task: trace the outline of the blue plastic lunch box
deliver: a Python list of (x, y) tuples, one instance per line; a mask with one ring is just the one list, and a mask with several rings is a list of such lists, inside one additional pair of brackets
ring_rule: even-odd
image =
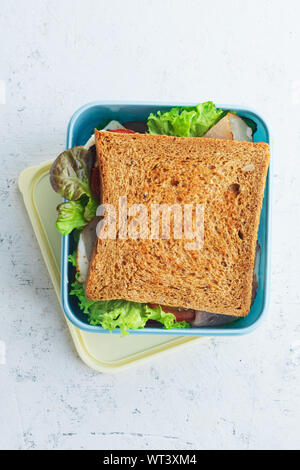
[[(260, 324), (268, 309), (270, 286), (270, 239), (271, 205), (272, 163), (270, 163), (269, 171), (266, 184), (258, 234), (258, 239), (261, 249), (261, 253), (258, 274), (258, 286), (256, 298), (247, 317), (241, 318), (228, 325), (209, 327), (203, 327), (167, 330), (162, 328), (145, 328), (137, 330), (128, 330), (132, 334), (144, 334), (192, 336), (218, 336), (241, 335), (251, 332)], [(95, 127), (110, 120), (116, 120), (121, 122), (132, 121), (145, 121), (151, 112), (155, 112), (159, 110), (167, 110), (174, 106), (187, 105), (180, 103), (124, 103), (96, 101), (85, 105), (76, 111), (69, 122), (67, 133), (67, 148), (80, 145), (84, 145), (91, 136)], [(109, 333), (101, 327), (89, 325), (87, 317), (79, 308), (77, 298), (69, 295), (74, 276), (73, 268), (68, 261), (68, 255), (72, 253), (74, 249), (73, 235), (63, 236), (62, 244), (61, 275), (61, 292), (62, 304), (66, 317), (78, 328), (85, 331), (96, 333)], [(269, 129), (263, 119), (253, 111), (232, 106), (218, 106), (224, 109), (230, 109), (236, 111), (240, 116), (252, 119), (257, 125), (257, 130), (254, 136), (254, 141), (270, 143)], [(113, 334), (121, 334), (116, 329)]]

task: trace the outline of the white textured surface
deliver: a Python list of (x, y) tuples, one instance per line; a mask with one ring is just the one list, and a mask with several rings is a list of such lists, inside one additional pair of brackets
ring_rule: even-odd
[[(9, 449), (138, 448), (176, 449), (211, 448), (225, 449), (282, 448), (300, 447), (300, 237), (300, 152), (299, 111), (300, 99), (299, 22), (300, 6), (298, 1), (199, 1), (137, 0), (105, 2), (97, 0), (2, 0), (0, 7), (0, 72), (1, 90), (6, 89), (6, 104), (0, 104), (1, 156), (0, 189), (0, 247), (1, 259), (0, 282), (0, 340), (6, 344), (6, 364), (0, 366), (0, 447)], [(264, 115), (273, 132), (274, 196), (273, 214), (272, 288), (269, 318), (258, 331), (246, 337), (204, 340), (198, 345), (114, 376), (102, 375), (89, 370), (76, 355), (16, 186), (17, 175), (27, 166), (38, 163), (59, 153), (64, 147), (67, 121), (76, 108), (94, 99), (200, 101), (205, 99), (251, 107)]]

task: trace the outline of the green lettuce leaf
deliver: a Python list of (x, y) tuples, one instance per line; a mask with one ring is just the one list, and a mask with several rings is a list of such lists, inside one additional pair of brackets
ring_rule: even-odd
[(86, 314), (89, 314), (89, 308), (96, 302), (86, 298), (83, 284), (76, 280), (72, 283), (72, 290), (70, 291), (70, 295), (73, 295), (77, 297), (80, 309)]
[(77, 267), (77, 253), (76, 249), (73, 253), (68, 256), (68, 260), (72, 265), (73, 267)]
[(164, 112), (158, 111), (156, 115), (151, 113), (147, 121), (149, 132), (151, 134), (159, 134), (183, 137), (201, 137), (224, 116), (224, 111), (221, 109), (217, 109), (213, 102), (209, 101), (200, 104), (194, 107), (173, 107), (170, 111)]
[(74, 240), (78, 243), (80, 232), (88, 223), (91, 220), (96, 216), (96, 211), (98, 206), (98, 202), (91, 196), (87, 204), (85, 198), (77, 201), (69, 201), (59, 204), (57, 208), (58, 214), (56, 225), (57, 230), (63, 235), (66, 235), (70, 233), (75, 229), (78, 232), (74, 233)]
[(166, 313), (162, 311), (161, 307), (151, 308), (145, 304), (122, 300), (97, 301), (93, 301), (86, 298), (83, 285), (76, 280), (72, 285), (72, 289), (70, 294), (76, 296), (79, 302), (79, 306), (83, 312), (87, 314), (89, 323), (94, 326), (99, 325), (111, 332), (118, 328), (123, 336), (128, 333), (128, 329), (139, 329), (144, 327), (148, 320), (154, 320), (162, 324), (166, 329), (175, 328), (186, 328), (191, 326), (186, 322), (177, 322), (175, 316), (171, 313)]
[(53, 189), (70, 201), (60, 204), (57, 209), (58, 211), (58, 217), (56, 225), (59, 232), (64, 235), (68, 234), (74, 229), (81, 230), (96, 214), (98, 202), (92, 194), (89, 181), (92, 166), (93, 166), (95, 155), (93, 150), (87, 150), (82, 147), (75, 147), (65, 151), (57, 157), (50, 170), (50, 181)]
[(91, 193), (89, 181), (91, 169), (93, 165), (95, 156), (93, 151), (87, 150), (82, 146), (78, 146), (62, 152), (56, 159), (53, 164), (50, 171), (50, 182), (54, 190), (66, 199), (71, 200), (78, 200), (84, 195), (91, 196)]
[(82, 201), (70, 201), (59, 204), (57, 208), (58, 216), (56, 224), (57, 229), (62, 235), (66, 235), (70, 233), (75, 229), (81, 230), (88, 222), (84, 217), (85, 207)]
[(169, 312), (168, 313), (163, 311), (161, 307), (159, 306), (155, 308), (151, 308), (146, 304), (141, 304), (144, 306), (146, 313), (149, 317), (148, 319), (156, 321), (163, 324), (166, 329), (177, 328), (185, 328), (190, 327), (190, 324), (184, 321), (178, 322), (176, 319), (175, 315)]
[(99, 204), (99, 202), (92, 196), (91, 196), (88, 201), (87, 205), (85, 206), (84, 213), (84, 217), (88, 222), (93, 219), (96, 215), (97, 208)]

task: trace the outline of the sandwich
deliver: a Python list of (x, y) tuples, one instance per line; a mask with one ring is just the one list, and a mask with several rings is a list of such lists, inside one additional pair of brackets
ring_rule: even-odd
[(258, 255), (257, 234), (270, 155), (267, 143), (253, 142), (255, 123), (232, 112), (219, 109), (210, 101), (194, 107), (176, 108), (150, 115), (146, 123), (119, 123), (114, 121), (97, 129), (85, 147), (76, 147), (63, 152), (52, 165), (50, 180), (53, 188), (67, 200), (58, 206), (57, 228), (64, 235), (71, 233), (78, 246), (69, 259), (76, 270), (69, 295), (77, 296), (79, 306), (86, 315), (89, 323), (111, 330), (119, 328), (123, 335), (129, 330), (160, 325), (164, 328), (181, 328), (225, 324), (248, 314), (256, 292), (255, 265)]

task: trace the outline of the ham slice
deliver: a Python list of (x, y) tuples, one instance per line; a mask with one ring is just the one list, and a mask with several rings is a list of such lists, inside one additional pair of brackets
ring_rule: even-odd
[(228, 112), (225, 117), (224, 117), (203, 136), (205, 138), (214, 138), (230, 140), (245, 141), (253, 141), (251, 128), (247, 125), (243, 119), (233, 113)]

